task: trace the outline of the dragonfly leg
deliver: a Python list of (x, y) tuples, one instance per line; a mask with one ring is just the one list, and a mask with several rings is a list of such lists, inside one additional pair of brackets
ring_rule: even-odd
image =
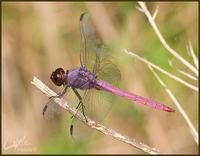
[(87, 119), (85, 115), (84, 107), (85, 107), (82, 101), (82, 98), (76, 89), (72, 87), (73, 90), (76, 95), (80, 101), (79, 104), (81, 104), (81, 107), (84, 118), (85, 116), (85, 120), (87, 123)]
[(82, 102), (81, 100), (81, 106), (82, 112), (85, 118), (85, 121), (88, 122), (86, 117), (85, 114), (85, 110), (84, 112), (85, 107), (83, 103)]
[[(77, 109), (76, 113), (77, 113), (81, 105), (82, 112), (84, 117), (85, 117), (85, 121), (87, 122), (87, 118), (86, 118), (84, 109), (84, 105), (82, 101), (82, 98), (76, 89), (72, 87), (72, 88), (74, 92), (78, 98), (79, 99), (79, 103), (76, 108)], [(73, 127), (74, 115), (71, 116), (72, 121), (70, 127), (70, 135), (73, 136)]]
[[(77, 109), (76, 113), (76, 115), (80, 107), (81, 106), (83, 114), (85, 114), (84, 111), (84, 106), (82, 102), (80, 101), (76, 108)], [(74, 115), (72, 115), (71, 118), (72, 119), (70, 127), (70, 135), (73, 136), (73, 127)], [(84, 116), (87, 123), (87, 119), (85, 115)]]
[[(73, 127), (74, 115), (72, 115), (71, 118), (72, 120), (70, 126), (70, 135), (73, 136)], [(77, 109), (76, 113), (77, 113), (80, 107), (80, 103), (81, 105), (80, 101), (76, 108)]]
[(59, 95), (49, 97), (49, 99), (56, 98), (60, 98), (66, 93), (68, 86), (69, 85), (65, 85), (63, 89), (60, 93), (57, 94)]
[[(79, 107), (81, 103), (79, 101), (79, 103), (76, 108), (76, 114), (77, 114)], [(74, 118), (74, 115), (72, 115), (71, 118)]]

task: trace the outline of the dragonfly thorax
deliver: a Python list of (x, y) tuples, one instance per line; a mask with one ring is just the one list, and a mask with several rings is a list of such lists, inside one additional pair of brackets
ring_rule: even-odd
[(96, 75), (85, 68), (84, 67), (81, 67), (77, 68), (69, 70), (67, 77), (69, 85), (75, 88), (84, 89), (82, 90), (87, 89), (93, 88), (96, 81)]

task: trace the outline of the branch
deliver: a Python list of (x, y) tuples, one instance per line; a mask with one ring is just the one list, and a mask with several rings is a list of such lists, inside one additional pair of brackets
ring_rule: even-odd
[(193, 50), (191, 42), (189, 40), (188, 46), (188, 50), (191, 54), (195, 65), (198, 70), (198, 59), (194, 52), (194, 50)]
[(141, 8), (139, 10), (144, 13), (147, 17), (152, 27), (160, 41), (167, 50), (175, 57), (186, 66), (198, 76), (198, 70), (192, 65), (181, 56), (173, 49), (170, 47), (160, 32), (155, 22), (154, 18), (149, 11), (146, 6), (144, 2), (138, 2), (138, 4), (139, 4)]
[(141, 57), (136, 54), (132, 52), (130, 52), (125, 49), (124, 48), (124, 52), (127, 53), (127, 54), (135, 57), (141, 61), (147, 64), (148, 65), (152, 66), (153, 67), (163, 73), (177, 81), (186, 86), (198, 92), (198, 88), (195, 86), (187, 82), (172, 74), (164, 70), (158, 66), (157, 66), (154, 64)]
[[(87, 125), (89, 127), (93, 129), (95, 129), (106, 135), (108, 135), (116, 139), (128, 144), (137, 148), (147, 153), (152, 154), (161, 154), (161, 152), (160, 151), (145, 144), (136, 140), (137, 139), (132, 139), (127, 136), (121, 134), (115, 131), (100, 124), (86, 116), (86, 117), (88, 121), (86, 123), (85, 118), (82, 113), (79, 112), (77, 113), (76, 109), (72, 106), (65, 100), (62, 98), (55, 98), (54, 101), (55, 102), (60, 106), (71, 114), (83, 123)], [(35, 77), (34, 77), (32, 82), (30, 82), (38, 88), (38, 89), (49, 97), (54, 96), (57, 94), (50, 89), (38, 79)]]
[(171, 60), (168, 60), (168, 64), (177, 71), (181, 74), (187, 77), (188, 78), (189, 78), (196, 81), (198, 80), (197, 77), (194, 76), (187, 72), (181, 70), (176, 67)]
[[(188, 78), (189, 78), (196, 81), (199, 80), (197, 78), (190, 74), (177, 68), (176, 70), (180, 73)], [(175, 67), (174, 66), (174, 68), (175, 68)]]

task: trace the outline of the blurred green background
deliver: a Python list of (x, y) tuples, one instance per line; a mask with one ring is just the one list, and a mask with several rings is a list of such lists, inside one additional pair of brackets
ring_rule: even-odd
[[(184, 77), (176, 71), (176, 68), (189, 72), (191, 72), (172, 56), (161, 44), (149, 23), (145, 15), (135, 8), (139, 5), (133, 2), (49, 2), (2, 2), (2, 102), (2, 149), (3, 153), (72, 153), (115, 154), (123, 153), (130, 154), (143, 152), (108, 136), (103, 135), (98, 132), (81, 140), (74, 140), (69, 136), (70, 116), (67, 112), (63, 112), (57, 119), (50, 121), (46, 121), (42, 115), (42, 108), (49, 99), (38, 90), (30, 83), (34, 76), (36, 76), (57, 93), (60, 89), (52, 83), (49, 78), (52, 71), (58, 67), (62, 67), (66, 70), (79, 66), (79, 46), (80, 42), (79, 21), (80, 14), (84, 12), (89, 12), (93, 22), (101, 39), (110, 49), (109, 53), (114, 59), (116, 64), (120, 70), (122, 75), (120, 87), (128, 91), (165, 103), (171, 107), (177, 109), (172, 101), (145, 64), (125, 53), (124, 49), (132, 51), (149, 60), (168, 71), (177, 75), (196, 86), (197, 82)], [(188, 126), (179, 112), (171, 113), (167, 113), (149, 108), (123, 99), (115, 96), (113, 100), (114, 105), (104, 121), (105, 125), (118, 131), (123, 134), (136, 139), (156, 148), (166, 153), (198, 153), (198, 147), (191, 134)], [(192, 58), (187, 54), (186, 46), (190, 40), (197, 56), (198, 48), (198, 22), (197, 18), (198, 8), (198, 2), (149, 2), (147, 5), (152, 14), (158, 5), (159, 9), (156, 21), (161, 32), (171, 47), (177, 51), (187, 60), (192, 63)], [(159, 73), (162, 79), (168, 86), (190, 118), (196, 129), (198, 128), (198, 96), (196, 92), (182, 85), (168, 77)], [(170, 59), (173, 63), (175, 67), (171, 67), (168, 63)]]

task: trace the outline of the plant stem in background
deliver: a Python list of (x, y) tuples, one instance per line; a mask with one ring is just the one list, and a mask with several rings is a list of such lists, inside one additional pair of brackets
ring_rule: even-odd
[(186, 121), (191, 131), (193, 137), (197, 144), (198, 144), (198, 134), (192, 123), (184, 110), (181, 106), (178, 101), (167, 86), (156, 73), (153, 68), (149, 65), (148, 64), (149, 69), (153, 72), (154, 76), (156, 77), (159, 82), (163, 87), (170, 97), (176, 106), (183, 117)]
[(125, 49), (124, 50), (126, 54), (127, 52), (127, 54), (135, 57), (145, 63), (155, 68), (163, 73), (177, 81), (186, 86), (196, 91), (198, 91), (198, 88), (195, 86), (187, 82), (172, 74), (164, 70), (158, 66), (150, 62), (143, 58), (132, 52), (130, 52)]
[(167, 50), (175, 57), (186, 66), (193, 72), (198, 76), (198, 70), (192, 65), (181, 56), (173, 49), (168, 45), (164, 38), (161, 34), (155, 22), (155, 19), (151, 14), (147, 8), (145, 3), (143, 2), (138, 2), (138, 4), (139, 4), (141, 8), (139, 8), (140, 11), (144, 13), (147, 17), (153, 29), (158, 37), (160, 41)]

